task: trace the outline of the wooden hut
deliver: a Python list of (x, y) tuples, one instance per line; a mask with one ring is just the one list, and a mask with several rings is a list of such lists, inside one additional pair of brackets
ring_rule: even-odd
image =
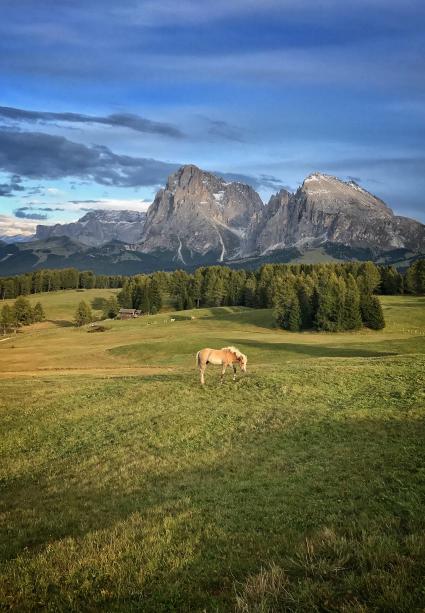
[(118, 319), (124, 320), (136, 318), (140, 316), (141, 315), (141, 311), (140, 310), (132, 309), (121, 308), (119, 311), (118, 315)]

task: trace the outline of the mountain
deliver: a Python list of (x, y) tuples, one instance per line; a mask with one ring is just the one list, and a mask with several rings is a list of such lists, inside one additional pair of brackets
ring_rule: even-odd
[(42, 268), (60, 268), (72, 266), (81, 269), (89, 269), (98, 273), (129, 274), (221, 263), (236, 267), (257, 267), (266, 262), (370, 260), (403, 266), (425, 253), (425, 226), (417, 221), (395, 215), (384, 202), (352, 181), (345, 182), (335, 177), (319, 173), (311, 174), (294, 194), (282, 189), (264, 205), (252, 187), (238, 182), (230, 182), (189, 164), (170, 176), (165, 187), (159, 190), (147, 214), (130, 211), (91, 211), (75, 223), (37, 227), (37, 241), (11, 244), (0, 243), (0, 276)]
[(74, 239), (85, 245), (92, 246), (98, 246), (115, 240), (130, 244), (139, 242), (142, 238), (144, 225), (147, 213), (129, 210), (114, 210), (110, 211), (106, 210), (94, 210), (88, 212), (76, 222), (65, 224), (57, 224), (53, 226), (41, 225), (37, 225), (35, 239), (44, 240), (48, 238), (64, 236)]
[(228, 182), (212, 174), (201, 170), (195, 166), (189, 165), (181, 168), (168, 179), (166, 187), (158, 192), (154, 201), (148, 210), (144, 232), (140, 248), (143, 253), (152, 253), (157, 251), (169, 252), (175, 260), (183, 264), (208, 256), (214, 261), (222, 262), (243, 252), (250, 223), (262, 212), (263, 204), (259, 196), (250, 186), (236, 182)]
[(33, 235), (29, 236), (25, 235), (0, 235), (0, 241), (6, 243), (10, 244), (17, 243), (26, 242), (34, 240), (34, 236)]
[(261, 255), (277, 249), (293, 247), (305, 249), (317, 246), (328, 242), (343, 245), (356, 249), (372, 249), (377, 252), (398, 249), (406, 249), (414, 252), (424, 250), (425, 238), (425, 225), (410, 219), (396, 216), (384, 202), (361, 187), (353, 181), (345, 182), (331, 176), (319, 173), (314, 173), (305, 179), (302, 185), (295, 194), (290, 194), (284, 190), (273, 196), (265, 207), (255, 240), (256, 249)]

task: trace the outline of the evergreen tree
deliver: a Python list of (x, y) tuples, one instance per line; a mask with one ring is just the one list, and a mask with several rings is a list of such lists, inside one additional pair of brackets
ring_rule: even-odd
[(0, 318), (0, 325), (2, 334), (6, 334), (10, 332), (15, 331), (16, 333), (16, 328), (18, 327), (18, 323), (16, 319), (16, 315), (13, 307), (7, 304), (2, 307)]
[(301, 327), (301, 313), (299, 301), (298, 297), (295, 292), (289, 304), (287, 324), (287, 330), (294, 332), (299, 331)]
[(313, 297), (314, 285), (311, 278), (308, 277), (301, 280), (301, 281), (298, 285), (298, 290), (297, 292), (301, 317), (301, 329), (311, 329), (313, 325)]
[(16, 317), (17, 322), (22, 325), (30, 325), (33, 321), (33, 310), (31, 304), (28, 299), (23, 296), (19, 296), (16, 300), (14, 304), (14, 309)]
[(121, 291), (119, 292), (117, 297), (119, 305), (123, 308), (133, 308), (132, 286), (130, 282), (126, 281)]
[(375, 292), (379, 287), (381, 280), (381, 276), (379, 270), (376, 265), (371, 262), (366, 262), (361, 265), (360, 272), (360, 276), (361, 292), (367, 294), (371, 294)]
[(347, 278), (345, 297), (344, 299), (343, 316), (342, 328), (346, 330), (353, 330), (358, 329), (362, 326), (362, 321), (360, 307), (360, 292), (357, 284), (352, 274), (349, 274)]
[(37, 302), (34, 307), (33, 312), (33, 318), (34, 322), (40, 322), (45, 320), (45, 315), (43, 307), (41, 303)]
[(381, 304), (377, 296), (370, 294), (364, 294), (361, 298), (361, 314), (364, 325), (369, 328), (376, 330), (379, 330), (385, 327), (385, 322)]
[(81, 301), (78, 306), (76, 310), (74, 319), (76, 326), (80, 327), (91, 322), (92, 320), (92, 312), (90, 306), (85, 301)]
[(143, 314), (149, 314), (151, 311), (151, 305), (149, 297), (149, 294), (147, 290), (147, 287), (145, 285), (145, 290), (143, 293), (141, 301), (138, 308), (142, 311)]
[(252, 275), (247, 278), (245, 285), (244, 294), (244, 302), (245, 306), (250, 307), (256, 307), (256, 289), (257, 285), (256, 281), (255, 276)]
[(315, 298), (317, 301), (315, 316), (315, 325), (317, 330), (334, 332), (342, 329), (345, 284), (342, 278), (338, 278), (334, 271), (330, 274), (323, 274), (320, 279)]
[(413, 263), (408, 269), (406, 273), (406, 287), (408, 292), (412, 294), (423, 295), (425, 294), (425, 259), (421, 259)]
[(160, 286), (156, 278), (152, 278), (149, 285), (149, 292), (150, 310), (152, 314), (156, 313), (160, 311), (162, 307), (162, 296)]
[(105, 306), (104, 313), (104, 318), (114, 319), (118, 314), (120, 309), (120, 306), (116, 297), (117, 296), (111, 296), (107, 302)]
[(79, 274), (79, 286), (82, 288), (86, 289), (90, 289), (94, 288), (95, 284), (96, 278), (93, 272), (89, 271), (84, 271)]
[(386, 267), (381, 267), (380, 271), (381, 277), (380, 289), (382, 294), (389, 295), (395, 295), (403, 293), (403, 278), (401, 274), (396, 270), (394, 266), (388, 266)]

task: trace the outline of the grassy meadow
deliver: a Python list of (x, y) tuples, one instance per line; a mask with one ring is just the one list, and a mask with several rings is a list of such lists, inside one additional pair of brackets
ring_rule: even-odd
[[(0, 608), (19, 611), (233, 611), (244, 612), (301, 611), (342, 611), (348, 613), (372, 611), (423, 611), (425, 606), (425, 448), (424, 444), (425, 298), (402, 296), (381, 298), (387, 323), (385, 330), (335, 334), (291, 333), (275, 329), (271, 311), (242, 308), (221, 308), (165, 313), (129, 321), (107, 321), (104, 332), (88, 333), (88, 328), (77, 329), (70, 324), (77, 304), (82, 298), (97, 306), (115, 290), (88, 290), (83, 293), (70, 291), (30, 298), (42, 302), (48, 319), (0, 342), (0, 489)], [(201, 388), (195, 366), (195, 351), (206, 346), (219, 347), (232, 344), (248, 355), (248, 373), (219, 385), (219, 367), (208, 367), (205, 388)]]

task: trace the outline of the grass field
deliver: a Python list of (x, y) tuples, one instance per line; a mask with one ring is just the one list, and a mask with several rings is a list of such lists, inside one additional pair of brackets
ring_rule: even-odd
[[(0, 501), (0, 606), (6, 610), (95, 611), (371, 611), (424, 611), (425, 601), (425, 482), (424, 443), (425, 298), (383, 297), (387, 327), (382, 331), (338, 334), (288, 333), (273, 328), (271, 311), (230, 308), (180, 312), (172, 324), (169, 313), (122, 322), (107, 322), (105, 332), (90, 334), (69, 324), (79, 300), (98, 301), (108, 290), (39, 295), (49, 320), (0, 343), (1, 496)], [(201, 347), (233, 344), (249, 355), (248, 374), (218, 386), (219, 370), (208, 370), (205, 389), (199, 385), (194, 356)]]

